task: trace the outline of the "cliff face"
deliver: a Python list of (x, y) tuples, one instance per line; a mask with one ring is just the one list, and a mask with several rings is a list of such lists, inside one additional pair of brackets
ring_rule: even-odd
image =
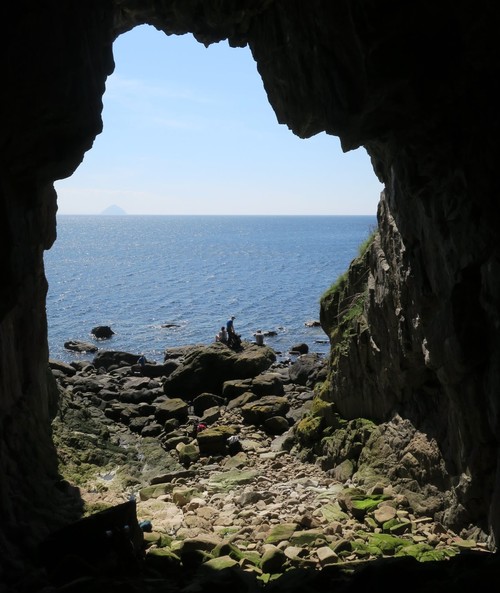
[[(500, 262), (497, 209), (498, 179), (496, 175), (498, 119), (494, 88), (498, 72), (498, 9), (493, 1), (464, 2), (423, 0), (417, 3), (362, 0), (248, 0), (234, 4), (217, 0), (128, 0), (45, 2), (26, 0), (6, 7), (1, 41), (4, 64), (1, 143), (0, 236), (4, 265), (0, 299), (0, 503), (3, 510), (0, 551), (30, 545), (75, 511), (67, 491), (57, 486), (56, 458), (51, 444), (50, 417), (55, 412), (48, 375), (43, 252), (54, 242), (56, 201), (53, 181), (71, 175), (101, 129), (101, 101), (106, 78), (113, 70), (112, 43), (117, 35), (140, 23), (149, 23), (170, 34), (191, 32), (205, 45), (226, 38), (232, 46), (249, 44), (277, 119), (302, 138), (323, 131), (339, 136), (345, 150), (365, 145), (385, 190), (379, 213), (379, 236), (354, 274), (367, 274), (366, 294), (361, 303), (364, 319), (342, 355), (333, 360), (331, 398), (347, 418), (366, 416), (385, 423), (397, 415), (433, 438), (444, 461), (455, 498), (455, 520), (475, 521), (498, 540), (500, 527), (498, 452), (499, 430), (499, 342)], [(324, 325), (333, 334), (338, 314), (326, 308), (323, 313)]]

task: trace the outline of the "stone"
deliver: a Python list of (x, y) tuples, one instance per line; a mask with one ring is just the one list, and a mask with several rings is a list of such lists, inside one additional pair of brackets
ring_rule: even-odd
[(202, 416), (204, 412), (210, 408), (223, 406), (225, 404), (225, 400), (223, 397), (219, 396), (209, 393), (202, 393), (194, 398), (192, 403), (193, 407), (194, 414), (198, 416)]
[(282, 524), (278, 525), (271, 530), (266, 539), (266, 543), (270, 544), (274, 544), (278, 543), (282, 541), (289, 541), (298, 527), (295, 523), (289, 523), (287, 524)]
[(220, 408), (217, 405), (216, 407), (212, 407), (205, 410), (200, 420), (204, 423), (208, 424), (212, 424), (216, 422), (221, 416)]
[(178, 368), (165, 379), (164, 388), (166, 395), (184, 394), (183, 397), (192, 398), (204, 392), (208, 391), (217, 395), (221, 394), (224, 382), (233, 379), (240, 379), (253, 378), (263, 371), (268, 369), (276, 359), (275, 353), (269, 347), (244, 344), (241, 351), (235, 352), (219, 342), (207, 346), (199, 347), (188, 353), (180, 363)]
[(263, 423), (269, 418), (276, 416), (285, 416), (289, 408), (289, 404), (286, 397), (278, 396), (264, 396), (253, 402), (249, 402), (242, 407), (241, 411), (244, 421), (251, 424), (258, 425)]
[(183, 422), (187, 420), (188, 416), (189, 408), (188, 404), (183, 400), (179, 398), (173, 398), (166, 401), (162, 402), (156, 406), (155, 417), (158, 423), (164, 423), (168, 420), (173, 419)]
[(377, 522), (381, 525), (392, 519), (396, 518), (397, 511), (395, 507), (391, 505), (385, 504), (380, 504), (373, 512), (373, 516)]
[(328, 546), (323, 546), (316, 549), (315, 552), (317, 556), (322, 567), (337, 563), (339, 559), (336, 553)]
[(199, 459), (200, 455), (200, 451), (197, 443), (196, 442), (192, 443), (180, 443), (176, 445), (176, 449), (179, 458), (179, 462), (184, 466), (188, 467)]
[(118, 368), (126, 366), (131, 366), (137, 362), (139, 356), (136, 354), (120, 351), (114, 351), (100, 350), (95, 356), (93, 360), (93, 365), (97, 368), (103, 368), (108, 370), (114, 367)]
[(263, 425), (264, 429), (268, 434), (275, 435), (281, 435), (285, 433), (290, 427), (288, 421), (282, 416), (274, 416), (265, 419)]
[(210, 427), (197, 434), (197, 439), (199, 450), (201, 455), (216, 455), (221, 454), (223, 455), (227, 453), (227, 439), (237, 433), (236, 427), (230, 426), (216, 426), (214, 427)]
[(284, 389), (281, 375), (273, 372), (266, 372), (252, 378), (250, 390), (258, 396), (277, 395), (281, 395), (284, 393)]
[(98, 348), (93, 344), (88, 342), (77, 340), (69, 340), (64, 343), (64, 348), (71, 351), (80, 352), (87, 352), (92, 353), (97, 352)]
[(64, 375), (70, 377), (76, 375), (76, 369), (72, 366), (62, 361), (53, 360), (49, 360), (49, 366), (52, 371), (59, 371)]
[(277, 547), (269, 544), (264, 546), (264, 552), (261, 561), (261, 568), (264, 573), (277, 573), (281, 572), (286, 561), (286, 557), (283, 551)]
[(95, 336), (96, 338), (101, 339), (107, 339), (111, 338), (114, 334), (115, 332), (108, 326), (97, 326), (91, 329), (91, 334)]
[(290, 348), (290, 353), (306, 354), (309, 352), (309, 348), (307, 344), (303, 343), (299, 343), (294, 345)]

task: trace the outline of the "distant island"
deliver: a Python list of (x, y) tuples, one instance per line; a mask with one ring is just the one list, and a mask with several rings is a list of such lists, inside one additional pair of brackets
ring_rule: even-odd
[(125, 211), (120, 207), (116, 205), (111, 205), (105, 209), (99, 214), (104, 215), (125, 215), (128, 213)]

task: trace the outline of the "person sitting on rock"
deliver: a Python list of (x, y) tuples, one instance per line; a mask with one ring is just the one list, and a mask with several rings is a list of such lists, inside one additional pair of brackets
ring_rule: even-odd
[(228, 340), (228, 334), (226, 329), (223, 325), (217, 335), (216, 334), (215, 340), (216, 342), (220, 342), (226, 344), (227, 344)]
[(264, 343), (264, 335), (260, 329), (256, 331), (254, 335), (255, 339), (257, 345), (262, 346)]

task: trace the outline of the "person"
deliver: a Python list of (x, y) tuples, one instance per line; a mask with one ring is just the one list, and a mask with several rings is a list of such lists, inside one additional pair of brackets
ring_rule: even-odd
[(147, 362), (146, 358), (142, 353), (141, 356), (138, 358), (137, 363), (132, 365), (131, 368), (133, 374), (143, 374), (145, 366)]
[(231, 316), (231, 318), (227, 321), (226, 326), (228, 336), (229, 340), (235, 333), (234, 326), (234, 322), (235, 316)]
[(241, 348), (241, 339), (240, 335), (236, 334), (234, 327), (234, 322), (235, 316), (233, 316), (226, 322), (226, 327), (228, 336), (227, 345), (231, 348), (235, 350)]
[(228, 340), (228, 335), (225, 327), (223, 326), (222, 326), (218, 334), (216, 335), (215, 340), (216, 342), (220, 342), (226, 344)]
[(257, 345), (262, 346), (264, 343), (264, 335), (260, 329), (256, 331), (255, 335), (254, 333), (255, 340)]

